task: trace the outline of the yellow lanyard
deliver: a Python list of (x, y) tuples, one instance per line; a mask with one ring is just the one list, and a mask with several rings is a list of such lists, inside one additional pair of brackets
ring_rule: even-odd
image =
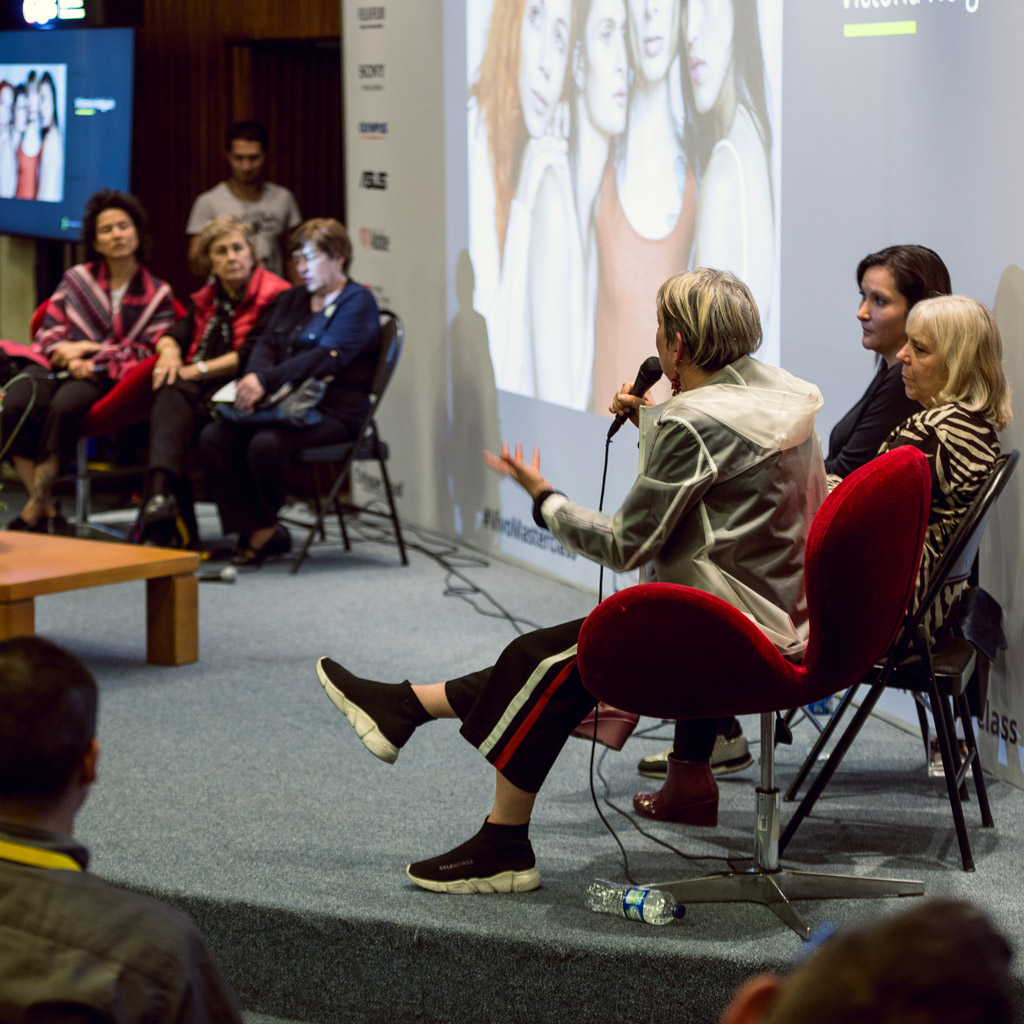
[(83, 871), (81, 865), (67, 854), (45, 850), (33, 846), (7, 841), (0, 839), (0, 859), (49, 869)]

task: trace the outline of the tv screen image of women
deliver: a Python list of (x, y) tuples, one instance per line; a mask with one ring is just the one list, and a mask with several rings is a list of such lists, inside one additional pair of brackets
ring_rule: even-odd
[(65, 129), (67, 106), (67, 66), (62, 64), (9, 64), (0, 64), (0, 198), (55, 203), (63, 201), (65, 186)]

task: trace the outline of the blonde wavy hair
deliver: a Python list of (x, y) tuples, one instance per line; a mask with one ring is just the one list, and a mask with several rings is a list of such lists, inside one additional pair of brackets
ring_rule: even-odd
[(947, 373), (947, 379), (934, 401), (935, 405), (955, 403), (981, 415), (997, 430), (1003, 429), (1012, 419), (1011, 390), (1002, 367), (1002, 343), (1000, 330), (990, 310), (982, 303), (966, 295), (945, 295), (922, 300), (913, 307), (907, 319), (907, 331), (923, 334), (933, 341)]
[(762, 340), (762, 328), (756, 303), (748, 287), (730, 272), (705, 268), (699, 268), (673, 277), (662, 283), (657, 296), (658, 319), (669, 340), (678, 332), (687, 348), (691, 362), (700, 369), (713, 372), (758, 349)]

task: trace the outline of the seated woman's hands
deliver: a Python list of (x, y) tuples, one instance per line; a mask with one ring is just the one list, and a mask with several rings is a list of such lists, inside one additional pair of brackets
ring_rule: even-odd
[(64, 365), (73, 379), (80, 380), (92, 380), (95, 376), (95, 368), (93, 360), (85, 358), (73, 358)]
[(236, 390), (235, 406), (243, 413), (249, 413), (254, 411), (256, 405), (264, 396), (266, 392), (256, 373), (250, 371), (237, 381)]
[(638, 427), (639, 421), (638, 410), (643, 406), (651, 406), (655, 404), (650, 392), (645, 393), (642, 397), (631, 394), (633, 384), (625, 380), (618, 392), (613, 397), (608, 409), (615, 416), (625, 414), (631, 423)]
[[(49, 352), (49, 358), (52, 365), (56, 367), (69, 369), (77, 379), (85, 379), (72, 371), (71, 362), (77, 360), (85, 360), (96, 352), (102, 347), (100, 343), (89, 341), (82, 341), (74, 342), (69, 341), (56, 344)], [(90, 360), (89, 376), (92, 372), (91, 362)]]
[[(158, 340), (157, 347), (158, 358), (152, 373), (152, 386), (154, 391), (166, 384), (173, 384), (177, 378), (191, 379), (182, 372), (188, 367), (182, 367), (181, 351), (176, 341), (168, 335)], [(194, 373), (193, 378), (199, 375)]]
[(539, 471), (540, 460), (539, 449), (535, 447), (531, 463), (527, 465), (524, 460), (521, 441), (516, 443), (514, 458), (507, 442), (503, 442), (500, 456), (487, 451), (483, 452), (485, 465), (497, 472), (511, 476), (534, 498), (544, 491), (553, 489), (549, 481)]

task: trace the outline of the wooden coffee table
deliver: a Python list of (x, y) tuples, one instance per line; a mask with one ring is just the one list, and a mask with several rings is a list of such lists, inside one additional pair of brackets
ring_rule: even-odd
[(20, 532), (0, 531), (0, 639), (35, 633), (34, 599), (38, 596), (134, 580), (147, 580), (147, 662), (165, 665), (178, 665), (198, 661), (198, 554), (191, 552)]

